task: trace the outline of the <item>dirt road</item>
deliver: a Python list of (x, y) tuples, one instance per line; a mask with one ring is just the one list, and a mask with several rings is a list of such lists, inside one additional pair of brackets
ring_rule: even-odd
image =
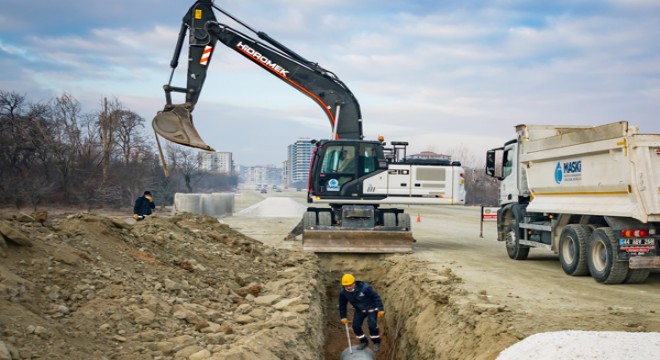
[[(571, 277), (564, 273), (555, 254), (542, 250), (531, 249), (529, 259), (524, 261), (515, 261), (508, 258), (503, 243), (496, 242), (495, 223), (484, 223), (483, 239), (480, 235), (480, 209), (475, 207), (426, 207), (406, 207), (413, 220), (413, 232), (416, 240), (415, 251), (409, 259), (422, 260), (428, 267), (439, 271), (449, 270), (462, 280), (458, 285), (467, 296), (479, 296), (482, 302), (507, 309), (506, 321), (510, 333), (523, 337), (541, 332), (561, 330), (590, 330), (660, 332), (660, 317), (657, 313), (657, 303), (660, 298), (660, 273), (652, 273), (648, 280), (642, 284), (608, 285), (599, 284), (590, 277)], [(298, 222), (297, 218), (263, 218), (232, 217), (224, 219), (226, 223), (253, 238), (276, 246), (294, 248), (299, 247), (301, 242), (283, 242), (284, 235)], [(259, 194), (248, 190), (243, 192), (236, 204), (237, 210), (254, 204), (268, 196), (292, 197), (303, 204), (304, 193), (290, 191), (281, 193)], [(511, 344), (501, 344), (502, 348)]]

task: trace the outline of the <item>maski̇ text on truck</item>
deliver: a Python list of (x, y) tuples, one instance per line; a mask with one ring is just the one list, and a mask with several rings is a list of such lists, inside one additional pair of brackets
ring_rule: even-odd
[(498, 240), (505, 242), (509, 257), (516, 260), (526, 260), (531, 248), (545, 248), (557, 253), (563, 270), (571, 276), (591, 275), (597, 282), (609, 284), (644, 282), (652, 270), (660, 267), (660, 134), (640, 134), (637, 128), (622, 121), (599, 126), (521, 125), (516, 126), (517, 137), (501, 147), (487, 151), (486, 173), (501, 180), (497, 226)]

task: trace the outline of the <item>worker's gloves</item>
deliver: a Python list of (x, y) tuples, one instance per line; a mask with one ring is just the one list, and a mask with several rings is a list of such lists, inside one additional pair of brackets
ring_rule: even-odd
[(139, 216), (137, 215), (133, 215), (133, 218), (136, 220), (138, 220)]
[(378, 311), (377, 316), (379, 318), (385, 317), (384, 316), (384, 311)]
[(145, 217), (142, 215), (133, 215), (133, 217), (136, 221), (140, 221), (144, 219)]
[(347, 325), (349, 321), (347, 320), (349, 319), (343, 318), (342, 317), (341, 322), (343, 325)]
[(148, 196), (145, 196), (151, 203), (153, 200), (152, 196), (146, 195)]

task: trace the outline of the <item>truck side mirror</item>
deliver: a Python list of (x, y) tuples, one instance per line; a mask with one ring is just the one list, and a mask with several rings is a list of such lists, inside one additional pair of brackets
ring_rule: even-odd
[(485, 170), (486, 174), (492, 177), (495, 177), (496, 167), (495, 161), (496, 157), (495, 154), (495, 150), (489, 150), (487, 151), (486, 162), (486, 168)]

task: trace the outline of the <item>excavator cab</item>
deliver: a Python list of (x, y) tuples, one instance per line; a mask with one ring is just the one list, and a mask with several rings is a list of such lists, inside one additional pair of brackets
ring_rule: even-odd
[(377, 141), (351, 140), (322, 140), (317, 142), (310, 169), (309, 202), (327, 203), (328, 207), (309, 207), (303, 218), (303, 249), (307, 251), (336, 253), (340, 252), (361, 253), (412, 253), (413, 241), (409, 215), (398, 209), (391, 208), (383, 209), (379, 208), (377, 203), (387, 197), (387, 194), (376, 193), (374, 184), (369, 179), (388, 178), (388, 163), (382, 142)]

